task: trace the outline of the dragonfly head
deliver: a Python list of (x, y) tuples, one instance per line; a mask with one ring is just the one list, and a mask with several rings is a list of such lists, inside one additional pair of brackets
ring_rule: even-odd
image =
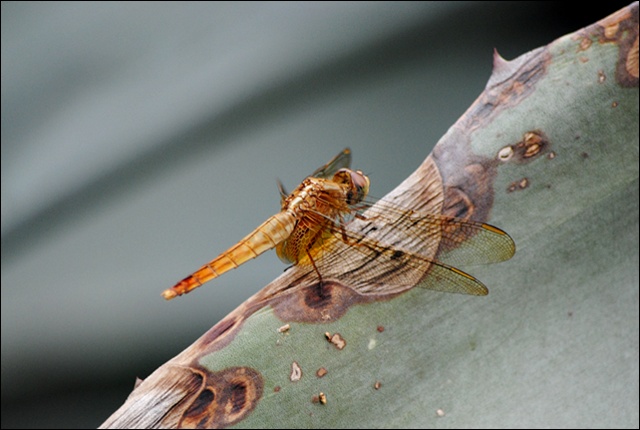
[(347, 199), (347, 203), (351, 205), (361, 202), (368, 194), (370, 182), (369, 178), (360, 170), (354, 171), (347, 168), (342, 168), (335, 173), (333, 180), (345, 186), (347, 191), (346, 197)]

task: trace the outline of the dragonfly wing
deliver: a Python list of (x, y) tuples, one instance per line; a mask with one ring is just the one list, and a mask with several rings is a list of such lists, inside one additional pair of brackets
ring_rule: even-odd
[(405, 210), (392, 209), (388, 206), (374, 206), (349, 223), (342, 225), (335, 223), (330, 224), (330, 232), (315, 245), (314, 258), (323, 277), (331, 277), (349, 284), (361, 292), (397, 292), (416, 286), (439, 291), (477, 295), (486, 295), (488, 290), (479, 280), (461, 270), (447, 264), (478, 264), (502, 261), (511, 257), (515, 249), (512, 239), (505, 232), (487, 224), (463, 221), (459, 219)]
[(337, 279), (351, 286), (362, 293), (396, 293), (416, 286), (437, 291), (476, 295), (486, 295), (489, 291), (479, 280), (460, 270), (428, 257), (386, 246), (377, 241), (336, 230), (332, 236), (324, 239), (322, 252), (317, 251), (314, 258), (322, 277)]
[(342, 168), (346, 168), (350, 167), (351, 161), (351, 152), (349, 148), (345, 148), (343, 151), (338, 154), (331, 160), (325, 165), (319, 168), (309, 176), (327, 179), (331, 179), (338, 170)]
[(490, 264), (508, 260), (515, 254), (515, 244), (513, 240), (506, 232), (489, 224), (462, 220), (455, 218), (444, 218), (442, 222), (442, 236), (437, 257), (439, 261), (457, 265), (469, 265)]
[[(315, 170), (310, 176), (313, 177), (327, 179), (331, 179), (336, 172), (340, 169), (349, 167), (351, 162), (351, 152), (349, 148), (346, 148), (338, 154), (326, 164)], [(277, 184), (282, 203), (289, 194), (280, 180), (277, 180)]]
[(428, 275), (422, 281), (418, 283), (419, 287), (443, 292), (476, 295), (480, 296), (488, 294), (488, 289), (484, 284), (472, 276), (456, 268), (435, 261), (430, 264)]
[[(403, 243), (405, 248), (415, 253), (433, 258), (443, 263), (455, 265), (470, 265), (489, 264), (509, 260), (515, 254), (515, 244), (512, 238), (504, 231), (488, 224), (435, 214), (424, 213), (398, 208), (380, 201), (364, 213), (365, 218), (373, 225), (379, 226), (380, 231), (389, 230), (388, 235), (392, 237), (393, 243)], [(437, 255), (433, 253), (433, 243), (437, 244)], [(389, 238), (381, 237), (385, 242), (389, 242)], [(380, 232), (375, 235), (380, 237)], [(424, 249), (428, 251), (425, 255)]]
[(289, 194), (286, 190), (282, 182), (278, 179), (277, 180), (277, 185), (281, 199), (281, 204), (283, 204)]

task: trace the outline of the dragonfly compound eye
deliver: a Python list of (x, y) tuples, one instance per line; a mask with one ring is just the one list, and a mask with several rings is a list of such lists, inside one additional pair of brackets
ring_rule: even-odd
[(361, 171), (355, 171), (345, 168), (338, 170), (334, 176), (334, 181), (347, 185), (347, 191), (346, 200), (348, 204), (355, 204), (361, 202), (366, 196), (368, 194), (370, 182), (368, 177)]
[(355, 201), (352, 203), (357, 203), (363, 200), (367, 195), (369, 190), (370, 182), (369, 178), (365, 175), (359, 170), (357, 171), (351, 171), (351, 177), (353, 186), (355, 190)]

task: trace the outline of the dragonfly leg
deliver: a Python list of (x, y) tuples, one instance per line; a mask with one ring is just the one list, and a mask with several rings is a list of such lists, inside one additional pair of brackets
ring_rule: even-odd
[(290, 265), (286, 267), (283, 271), (284, 272), (286, 272), (294, 267), (296, 265)]
[(314, 269), (318, 276), (320, 283), (322, 283), (322, 276), (319, 270), (316, 265), (314, 259), (308, 249), (306, 252), (309, 259)]
[(324, 284), (322, 276), (311, 254), (308, 249), (307, 249), (306, 253), (314, 269), (314, 270), (318, 276), (318, 295), (322, 297), (323, 295), (324, 297), (324, 291), (323, 286)]
[[(350, 238), (349, 237), (346, 231), (345, 225), (341, 221), (340, 223), (340, 228), (342, 239), (343, 242), (348, 245), (353, 246), (360, 246), (361, 244), (358, 240)], [(368, 219), (362, 215), (358, 216), (360, 214), (356, 214), (356, 218), (364, 220)]]

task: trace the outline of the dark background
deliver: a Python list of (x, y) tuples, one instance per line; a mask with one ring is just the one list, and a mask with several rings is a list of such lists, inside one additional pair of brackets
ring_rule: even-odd
[(482, 91), (490, 74), (494, 47), (508, 60), (591, 23), (629, 4), (625, 2), (592, 3), (586, 8), (560, 2), (378, 3), (2, 3), (2, 291), (2, 427), (97, 427), (124, 402), (137, 376), (143, 378), (180, 351), (285, 268), (272, 252), (180, 299), (166, 303), (159, 293), (228, 247), (279, 209), (275, 178), (292, 187), (347, 145), (353, 149), (354, 165), (372, 177), (372, 195), (382, 196), (413, 171), (428, 154), (432, 147)]

